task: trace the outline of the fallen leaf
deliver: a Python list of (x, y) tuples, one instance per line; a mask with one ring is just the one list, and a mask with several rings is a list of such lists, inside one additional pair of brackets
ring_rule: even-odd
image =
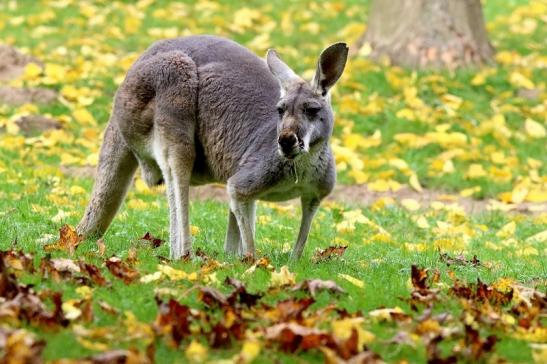
[(345, 252), (347, 248), (347, 246), (342, 246), (336, 245), (334, 246), (330, 246), (324, 249), (316, 250), (312, 258), (312, 262), (317, 263), (325, 261), (333, 258), (334, 257), (341, 257)]
[(68, 225), (63, 225), (59, 231), (60, 237), (58, 241), (52, 244), (47, 245), (43, 246), (45, 251), (60, 250), (68, 251), (71, 256), (77, 247), (84, 240), (73, 228)]
[(124, 281), (124, 283), (129, 284), (133, 282), (139, 278), (139, 273), (135, 270), (131, 268), (124, 262), (118, 257), (113, 256), (106, 261), (106, 265), (110, 272), (116, 277)]
[(208, 351), (206, 347), (195, 340), (192, 340), (192, 341), (188, 346), (185, 351), (185, 355), (188, 360), (193, 363), (204, 363), (208, 355)]
[(281, 287), (289, 285), (294, 285), (295, 283), (295, 274), (290, 272), (288, 268), (289, 267), (285, 265), (280, 268), (279, 272), (275, 271), (271, 273), (270, 287)]
[(339, 273), (338, 276), (346, 280), (352, 284), (360, 288), (364, 288), (365, 285), (363, 281), (346, 274)]
[(344, 290), (336, 284), (336, 282), (329, 280), (311, 279), (313, 280), (305, 280), (297, 284), (292, 290), (295, 291), (300, 290), (309, 291), (312, 297), (315, 297), (317, 291), (327, 290), (333, 293), (345, 293), (345, 290)]
[(153, 236), (149, 233), (151, 232), (146, 232), (144, 236), (138, 239), (141, 240), (149, 242), (150, 246), (155, 249), (156, 248), (157, 248), (165, 241), (161, 239)]

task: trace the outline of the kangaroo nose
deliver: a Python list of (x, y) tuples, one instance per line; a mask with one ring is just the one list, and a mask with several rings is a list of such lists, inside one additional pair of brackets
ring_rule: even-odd
[(284, 154), (290, 155), (295, 148), (296, 148), (298, 144), (298, 140), (297, 136), (293, 133), (284, 133), (279, 136), (278, 142)]

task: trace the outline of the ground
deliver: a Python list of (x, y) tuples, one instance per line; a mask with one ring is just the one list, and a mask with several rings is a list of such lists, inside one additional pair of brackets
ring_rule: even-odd
[(366, 44), (351, 60), (332, 97), (337, 124), (332, 143), (339, 171), (337, 192), (319, 210), (303, 258), (297, 263), (287, 261), (299, 223), (298, 204), (259, 204), (257, 242), (259, 261), (252, 262), (226, 256), (221, 250), (228, 216), (221, 187), (194, 191), (191, 215), (195, 255), (190, 261), (168, 261), (168, 207), (161, 188), (148, 189), (139, 177), (103, 241), (81, 241), (73, 232), (89, 198), (102, 132), (109, 116), (113, 95), (129, 66), (155, 39), (208, 32), (233, 38), (262, 56), (267, 48), (275, 47), (288, 64), (305, 77), (311, 77), (318, 53), (328, 44), (342, 40), (352, 44), (366, 28), (367, 1), (310, 2), (226, 1), (160, 1), (116, 2), (59, 0), (55, 1), (4, 1), (0, 7), (0, 110), (0, 339), (0, 353), (5, 360), (18, 358), (53, 361), (60, 359), (133, 362), (299, 362), (348, 360), (398, 362), (482, 361), (545, 362), (547, 337), (545, 296), (547, 237), (546, 69), (547, 1), (483, 1), (489, 35), (498, 53), (489, 67), (447, 73), (414, 72), (368, 61)]

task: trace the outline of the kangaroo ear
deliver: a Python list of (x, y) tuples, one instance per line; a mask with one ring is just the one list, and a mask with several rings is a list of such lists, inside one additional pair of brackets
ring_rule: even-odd
[(276, 51), (272, 49), (268, 49), (266, 56), (266, 62), (271, 72), (276, 78), (279, 82), (283, 90), (287, 90), (290, 85), (299, 79), (299, 75), (298, 77), (293, 70), (280, 59)]
[(335, 43), (324, 50), (321, 54), (318, 61), (317, 69), (311, 84), (314, 90), (323, 96), (325, 96), (331, 87), (335, 84), (342, 74), (347, 60), (348, 50), (346, 43)]

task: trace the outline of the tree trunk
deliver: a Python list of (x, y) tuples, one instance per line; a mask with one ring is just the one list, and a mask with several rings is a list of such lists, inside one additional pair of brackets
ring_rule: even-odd
[(494, 51), (486, 33), (480, 0), (372, 0), (367, 31), (360, 40), (362, 45), (367, 42), (371, 48), (370, 56), (374, 59), (380, 59), (387, 56), (393, 64), (415, 69), (434, 68), (451, 68), (480, 65), (488, 62), (493, 58)]

